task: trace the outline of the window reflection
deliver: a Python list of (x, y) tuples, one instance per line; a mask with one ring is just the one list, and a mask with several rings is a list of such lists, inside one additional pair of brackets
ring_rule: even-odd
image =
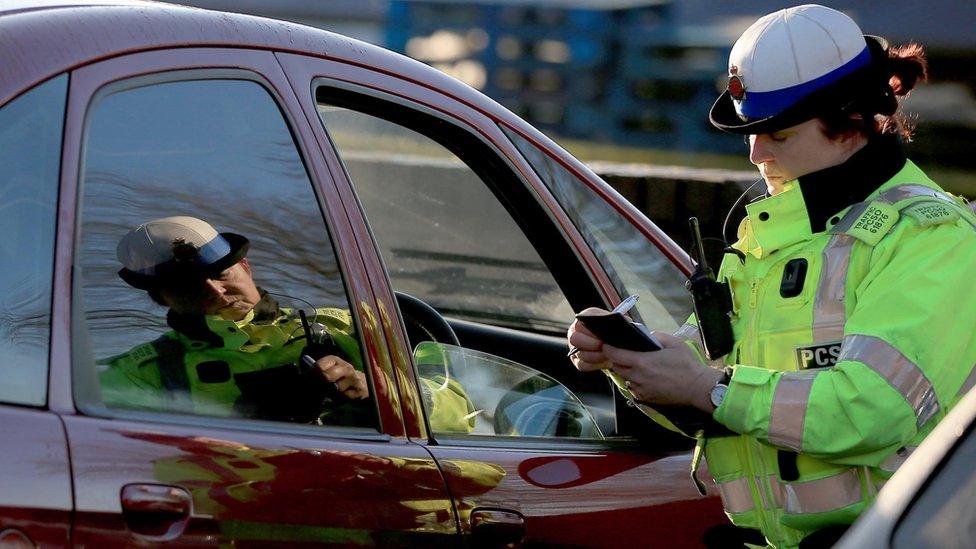
[(0, 402), (36, 405), (45, 404), (50, 326), (50, 315), (57, 197), (67, 76), (63, 75), (44, 83), (4, 106), (0, 111), (0, 236), (0, 358)]
[[(414, 351), (414, 359), (422, 378), (443, 380), (434, 392), (464, 390), (471, 403), (471, 410), (465, 418), (473, 419), (471, 434), (529, 437), (552, 437), (586, 439), (604, 439), (594, 413), (602, 413), (598, 409), (586, 407), (579, 398), (553, 378), (529, 367), (491, 354), (452, 345), (427, 341), (420, 343)], [(424, 398), (429, 417), (437, 416), (436, 399)], [(435, 432), (468, 432), (460, 429), (441, 428), (432, 424)]]

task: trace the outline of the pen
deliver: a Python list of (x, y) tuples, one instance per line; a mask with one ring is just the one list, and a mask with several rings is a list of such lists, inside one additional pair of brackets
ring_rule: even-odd
[[(633, 294), (621, 301), (609, 314), (626, 314), (635, 305), (639, 298), (639, 295)], [(573, 345), (566, 357), (571, 357), (581, 350)]]

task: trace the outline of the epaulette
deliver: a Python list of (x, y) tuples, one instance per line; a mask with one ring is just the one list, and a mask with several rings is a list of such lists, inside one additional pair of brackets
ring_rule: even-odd
[(901, 213), (913, 219), (921, 226), (928, 226), (954, 222), (962, 217), (959, 211), (948, 204), (944, 202), (931, 199), (919, 199), (901, 209)]
[(900, 218), (900, 212), (892, 205), (882, 201), (860, 202), (851, 207), (838, 223), (828, 229), (830, 234), (845, 234), (853, 237), (871, 246), (875, 245), (893, 228)]
[(954, 222), (962, 217), (976, 229), (976, 219), (964, 199), (943, 191), (916, 184), (908, 184), (891, 188), (881, 193), (878, 198), (893, 205), (903, 213), (925, 226)]
[[(349, 312), (343, 309), (332, 307), (324, 307), (314, 309), (313, 313), (305, 312), (310, 322), (320, 322), (328, 327), (343, 330), (349, 330), (352, 325), (352, 318)], [(299, 320), (299, 309), (293, 310), (283, 309), (286, 313), (285, 317), (287, 321)]]
[(350, 313), (343, 309), (330, 307), (316, 309), (316, 313), (320, 320), (324, 320), (323, 324), (330, 325), (334, 328), (345, 331), (351, 329), (352, 323), (352, 319)]
[(139, 345), (124, 353), (119, 354), (99, 361), (100, 364), (116, 365), (122, 367), (134, 367), (139, 366), (159, 356), (159, 352), (153, 342)]
[(908, 184), (894, 187), (883, 192), (873, 200), (856, 204), (850, 208), (840, 221), (828, 230), (833, 234), (847, 234), (871, 246), (876, 245), (897, 223), (902, 218), (911, 219), (921, 226), (927, 226), (952, 223), (964, 217), (976, 229), (976, 222), (962, 201), (950, 194), (922, 185)]

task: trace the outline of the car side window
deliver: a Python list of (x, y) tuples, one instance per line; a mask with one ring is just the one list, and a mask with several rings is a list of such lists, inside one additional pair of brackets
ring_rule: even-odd
[[(74, 346), (88, 351), (75, 357), (76, 393), (90, 409), (128, 409), (209, 416), (376, 428), (376, 420), (365, 360), (330, 236), (298, 147), (275, 99), (262, 84), (244, 74), (239, 78), (207, 79), (205, 74), (191, 72), (121, 82), (99, 91), (88, 113), (81, 191), (80, 236), (75, 256)], [(347, 377), (363, 385), (355, 399), (321, 376), (315, 358), (337, 356), (350, 366)], [(187, 244), (183, 235), (170, 241), (148, 221), (164, 219), (179, 232), (191, 225), (208, 244)], [(206, 265), (233, 256), (223, 271), (197, 275), (175, 275), (183, 263)], [(146, 240), (161, 245), (163, 256), (138, 256)], [(123, 252), (119, 242), (134, 229), (139, 244)], [(197, 221), (211, 225), (219, 235), (207, 236)], [(306, 325), (320, 347), (307, 347)], [(223, 237), (229, 233), (247, 238), (250, 248), (240, 248), (240, 238)], [(122, 269), (136, 273), (136, 278), (121, 279)], [(208, 242), (231, 242), (222, 248)]]
[[(316, 89), (319, 112), (356, 191), (394, 288), (414, 355), (429, 423), (434, 433), (600, 439), (615, 432), (614, 398), (605, 375), (580, 378), (566, 357), (565, 331), (574, 314), (556, 269), (576, 269), (576, 261), (554, 261), (554, 252), (526, 233), (529, 224), (555, 225), (548, 219), (520, 219), (519, 207), (534, 199), (498, 152), (452, 123), (409, 106), (384, 103), (384, 98), (359, 96), (356, 92), (324, 85)], [(418, 299), (423, 305), (407, 306)]]
[(68, 77), (62, 74), (34, 88), (0, 108), (0, 227), (0, 297), (0, 402), (29, 405), (44, 405), (46, 401), (54, 249), (63, 123)]

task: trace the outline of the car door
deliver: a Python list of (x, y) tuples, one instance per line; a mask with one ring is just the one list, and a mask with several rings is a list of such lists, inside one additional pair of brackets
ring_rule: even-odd
[[(170, 541), (183, 545), (249, 544), (298, 545), (451, 544), (459, 531), (445, 481), (429, 451), (407, 439), (397, 388), (370, 283), (337, 187), (277, 61), (271, 52), (244, 49), (188, 48), (125, 55), (73, 70), (64, 143), (55, 282), (51, 404), (62, 416), (70, 447), (75, 503), (73, 540), (79, 545), (141, 544)], [(146, 345), (168, 329), (165, 309), (118, 277), (117, 242), (129, 230), (151, 219), (177, 215), (197, 217), (224, 231), (246, 235), (252, 244), (248, 256), (255, 281), (283, 311), (307, 310), (311, 319), (326, 307), (350, 313), (371, 396), (347, 419), (332, 414), (307, 423), (272, 421), (217, 407), (201, 409), (195, 402), (139, 384), (108, 387), (104, 373), (129, 360), (141, 368), (157, 359)], [(241, 349), (261, 350), (253, 335)], [(204, 378), (201, 362), (195, 366), (202, 383), (224, 381)], [(287, 344), (303, 340), (302, 333), (291, 332)]]
[[(652, 328), (674, 331), (687, 313), (682, 273), (673, 259), (681, 253), (665, 246), (672, 259), (635, 229), (623, 214), (636, 217), (605, 185), (592, 186), (565, 167), (567, 159), (552, 153), (537, 132), (500, 125), (491, 115), (491, 102), (471, 103), (383, 71), (291, 54), (277, 54), (308, 117), (323, 122), (316, 130), (325, 155), (340, 164), (358, 198), (360, 210), (348, 212), (353, 223), (368, 224), (375, 243), (375, 255), (364, 252), (365, 261), (389, 275), (373, 283), (396, 368), (412, 390), (403, 392), (406, 409), (423, 409), (422, 420), (407, 435), (428, 447), (447, 474), (464, 538), (473, 544), (554, 544), (596, 546), (608, 544), (699, 546), (705, 529), (724, 520), (716, 497), (699, 498), (688, 476), (688, 443), (656, 427), (619, 396), (602, 374), (580, 374), (568, 363), (565, 332), (574, 311), (590, 305), (609, 305), (628, 293), (640, 293), (642, 306), (634, 313)], [(470, 402), (447, 419), (437, 391), (465, 394)], [(430, 379), (439, 380), (440, 386), (430, 390)], [(492, 467), (458, 465), (472, 462)]]
[(49, 349), (51, 324), (52, 261), (55, 237), (60, 149), (68, 80), (62, 73), (38, 85), (0, 106), (0, 166), (4, 167), (0, 187), (0, 230), (4, 236), (0, 245), (0, 413), (0, 439), (4, 448), (0, 455), (0, 546), (64, 545), (68, 543), (72, 505), (67, 443), (61, 421), (48, 408)]

